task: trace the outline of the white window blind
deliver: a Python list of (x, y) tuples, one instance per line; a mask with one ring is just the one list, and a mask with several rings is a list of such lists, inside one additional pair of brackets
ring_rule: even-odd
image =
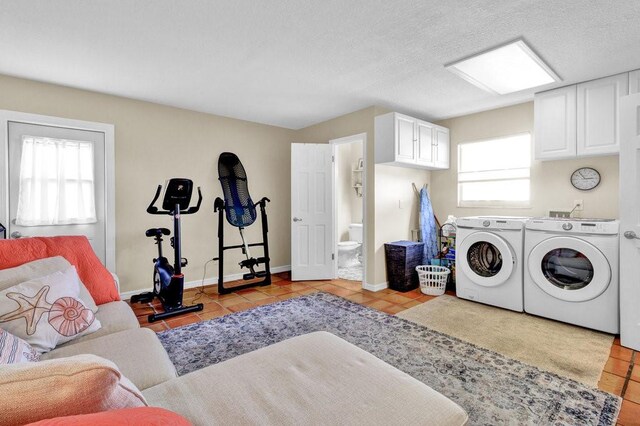
[(93, 146), (91, 142), (28, 136), (22, 136), (22, 151), (16, 224), (22, 226), (85, 224), (97, 222), (95, 205), (94, 162)]
[(458, 207), (480, 207), (484, 206), (505, 207), (529, 207), (530, 200), (531, 134), (527, 133), (476, 142), (462, 143), (458, 145)]

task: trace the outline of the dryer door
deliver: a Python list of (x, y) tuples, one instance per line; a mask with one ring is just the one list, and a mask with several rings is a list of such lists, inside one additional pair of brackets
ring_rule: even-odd
[(512, 250), (507, 242), (497, 234), (482, 231), (472, 233), (461, 242), (458, 248), (458, 252), (462, 257), (457, 265), (467, 277), (474, 283), (481, 286), (489, 287), (493, 287), (501, 285), (507, 281), (514, 270), (515, 258)]
[(611, 280), (611, 268), (604, 254), (593, 245), (581, 239), (570, 237), (555, 237), (544, 240), (531, 250), (528, 259), (528, 265), (529, 273), (533, 281), (538, 287), (551, 296), (564, 301), (577, 302), (587, 301), (596, 298), (606, 290)]

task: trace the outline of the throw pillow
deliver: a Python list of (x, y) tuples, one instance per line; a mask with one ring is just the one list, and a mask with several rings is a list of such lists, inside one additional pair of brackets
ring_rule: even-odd
[(28, 343), (16, 336), (0, 328), (0, 365), (7, 364), (11, 364), (25, 362), (32, 362), (39, 361), (40, 355)]
[[(0, 291), (18, 284), (35, 278), (39, 278), (53, 273), (59, 271), (64, 271), (72, 265), (62, 256), (55, 256), (42, 259), (35, 260), (16, 267), (0, 270)], [(80, 280), (80, 292), (79, 296), (85, 306), (92, 310), (94, 313), (98, 313), (98, 308), (84, 284)]]
[(28, 424), (31, 426), (107, 426), (122, 425), (151, 426), (167, 425), (176, 426), (189, 426), (192, 424), (183, 417), (171, 411), (157, 407), (141, 407), (137, 408), (132, 408), (108, 411), (99, 413), (61, 417), (41, 421)]
[(0, 416), (3, 425), (20, 425), (54, 417), (86, 414), (125, 408), (142, 407), (147, 405), (141, 393), (129, 380), (124, 377), (113, 362), (89, 354), (33, 363), (13, 364), (0, 368)]
[(44, 277), (34, 279), (0, 291), (0, 327), (23, 339), (40, 352), (46, 352), (54, 348), (59, 344), (64, 343), (82, 335), (91, 333), (99, 329), (101, 325), (91, 310), (85, 306), (79, 298), (79, 279), (74, 266), (70, 266), (67, 270), (55, 272)]
[(0, 240), (0, 270), (21, 265), (33, 260), (56, 256), (63, 256), (73, 265), (77, 268), (79, 277), (86, 286), (97, 305), (119, 300), (120, 298), (113, 277), (96, 256), (86, 236), (61, 236), (59, 237), (36, 237), (4, 240)]

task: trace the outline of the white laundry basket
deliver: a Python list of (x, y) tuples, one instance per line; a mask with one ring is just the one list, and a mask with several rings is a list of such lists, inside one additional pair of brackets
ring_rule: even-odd
[(444, 294), (449, 273), (450, 275), (450, 270), (445, 267), (433, 265), (421, 265), (416, 267), (419, 278), (421, 292), (427, 295), (438, 296)]

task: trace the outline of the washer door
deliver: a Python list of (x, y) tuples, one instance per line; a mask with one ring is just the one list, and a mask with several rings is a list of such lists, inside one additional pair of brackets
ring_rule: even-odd
[(543, 241), (534, 247), (531, 251), (528, 258), (528, 267), (531, 278), (538, 287), (551, 296), (564, 301), (577, 302), (587, 301), (596, 298), (606, 290), (611, 280), (611, 268), (608, 261), (601, 251), (591, 244), (583, 240), (570, 237), (554, 237)]
[(510, 247), (506, 241), (498, 235), (487, 232), (474, 232), (468, 236), (463, 240), (458, 248), (458, 253), (464, 257), (458, 266), (469, 279), (475, 284), (486, 287), (493, 287), (501, 285), (507, 281), (513, 272), (515, 261), (514, 255)]

